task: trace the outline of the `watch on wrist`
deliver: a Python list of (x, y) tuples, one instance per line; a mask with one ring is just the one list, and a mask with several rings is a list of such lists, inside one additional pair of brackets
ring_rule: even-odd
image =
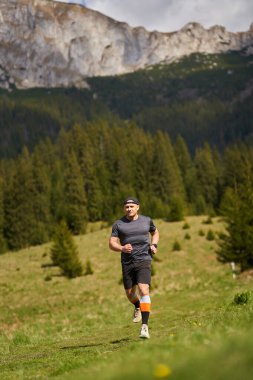
[(153, 245), (156, 249), (158, 245), (154, 243), (150, 244)]

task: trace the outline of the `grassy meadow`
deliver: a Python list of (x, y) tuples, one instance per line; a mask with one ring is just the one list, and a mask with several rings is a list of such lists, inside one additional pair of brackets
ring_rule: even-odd
[[(149, 324), (151, 340), (139, 340), (140, 325), (132, 323), (132, 306), (126, 299), (121, 281), (120, 254), (108, 250), (109, 228), (96, 229), (76, 238), (84, 268), (89, 260), (94, 273), (70, 280), (61, 276), (58, 268), (50, 266), (50, 244), (0, 255), (0, 289), (1, 293), (0, 332), (0, 378), (6, 380), (31, 379), (90, 379), (112, 380), (168, 378), (178, 380), (253, 379), (253, 301), (243, 305), (233, 303), (235, 294), (252, 290), (253, 277), (249, 271), (233, 278), (230, 266), (219, 263), (215, 256), (216, 240), (207, 240), (207, 231), (212, 230), (215, 235), (224, 228), (219, 219), (214, 219), (212, 224), (203, 223), (207, 217), (187, 217), (183, 222), (169, 223), (159, 220), (155, 221), (161, 235), (159, 249), (153, 264), (153, 275), (151, 295), (152, 311)], [(173, 251), (172, 247), (176, 240), (181, 244), (181, 250)]]

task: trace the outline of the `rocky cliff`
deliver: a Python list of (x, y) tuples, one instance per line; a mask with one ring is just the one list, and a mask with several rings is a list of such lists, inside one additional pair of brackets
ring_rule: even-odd
[(253, 40), (253, 25), (248, 32), (236, 33), (231, 33), (221, 26), (215, 26), (207, 30), (197, 23), (190, 23), (177, 32), (169, 33), (149, 32), (142, 27), (132, 28), (127, 24), (116, 21), (99, 13), (78, 5), (53, 2), (48, 0), (1, 0), (0, 5), (0, 87), (7, 88), (14, 85), (19, 88), (70, 86), (86, 87), (85, 77), (113, 75), (129, 72), (164, 61), (171, 62), (180, 57), (196, 52), (213, 53), (244, 49), (252, 54)]

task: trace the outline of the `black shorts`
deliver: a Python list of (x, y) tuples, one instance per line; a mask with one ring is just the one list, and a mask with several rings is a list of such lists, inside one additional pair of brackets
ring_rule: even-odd
[(131, 288), (139, 283), (141, 283), (150, 285), (151, 281), (151, 261), (149, 260), (142, 260), (127, 264), (122, 263), (122, 271), (124, 288), (126, 289), (130, 289)]

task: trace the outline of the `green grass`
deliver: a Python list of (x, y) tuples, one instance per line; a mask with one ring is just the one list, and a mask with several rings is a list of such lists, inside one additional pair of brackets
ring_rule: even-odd
[[(155, 379), (154, 370), (158, 364), (163, 363), (171, 369), (170, 379), (180, 380), (191, 379), (239, 379), (251, 379), (253, 375), (252, 355), (253, 349), (253, 309), (251, 301), (245, 304), (235, 304), (234, 299), (236, 294), (251, 291), (253, 280), (249, 273), (233, 278), (230, 267), (217, 262), (215, 254), (216, 242), (199, 235), (200, 228), (206, 235), (211, 226), (202, 223), (205, 217), (188, 217), (185, 222), (169, 223), (156, 220), (161, 236), (152, 289), (152, 313), (150, 319), (150, 341), (142, 341), (138, 338), (139, 326), (131, 323), (132, 306), (126, 299), (120, 279), (121, 273), (119, 254), (108, 250), (109, 228), (100, 229), (76, 238), (83, 263), (90, 260), (94, 274), (70, 280), (60, 276), (57, 268), (48, 266), (50, 244), (0, 256), (0, 332), (0, 369), (1, 379), (9, 380), (24, 379), (87, 379), (115, 380), (132, 379), (144, 380)], [(214, 218), (210, 229), (215, 233), (223, 229), (221, 222)], [(185, 233), (183, 225), (189, 222), (191, 240), (184, 239)], [(175, 239), (180, 242), (181, 251), (171, 251)]]

